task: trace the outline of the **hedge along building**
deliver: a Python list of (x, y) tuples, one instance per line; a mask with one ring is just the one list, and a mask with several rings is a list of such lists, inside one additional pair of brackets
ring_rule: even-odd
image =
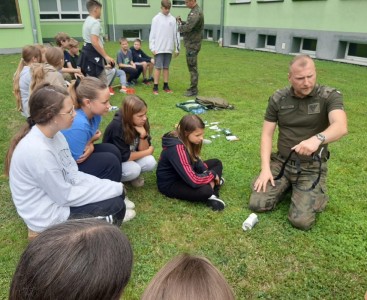
[[(367, 1), (363, 0), (197, 0), (198, 4), (202, 7), (205, 17), (204, 39), (220, 42), (224, 47), (233, 47), (287, 54), (307, 53), (315, 58), (367, 65), (367, 20), (365, 16), (367, 9)], [(57, 32), (63, 31), (76, 38), (81, 40), (82, 25), (85, 18), (88, 14), (85, 7), (86, 0), (1, 0), (0, 9), (0, 53), (20, 52), (21, 47), (27, 44), (52, 41)], [(102, 22), (106, 38), (116, 42), (122, 35), (131, 39), (138, 38), (148, 40), (151, 20), (160, 10), (160, 0), (101, 0), (103, 7)], [(185, 20), (189, 10), (185, 7), (185, 0), (171, 0), (173, 5), (171, 11), (174, 16), (180, 15)]]

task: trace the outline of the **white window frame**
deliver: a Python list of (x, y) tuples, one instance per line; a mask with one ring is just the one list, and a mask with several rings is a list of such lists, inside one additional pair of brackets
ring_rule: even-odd
[(214, 34), (212, 29), (207, 29), (205, 30), (206, 34), (205, 39), (211, 41), (213, 41), (213, 34)]
[(317, 39), (309, 38), (302, 38), (301, 40), (299, 52), (300, 53), (311, 55), (315, 55), (316, 53), (316, 49), (315, 51), (311, 50), (304, 50), (303, 48), (303, 44), (305, 39), (316, 40), (316, 45), (317, 43)]
[(345, 59), (350, 60), (356, 61), (367, 62), (367, 58), (363, 57), (348, 55), (350, 44), (360, 44), (362, 43), (348, 42), (347, 43), (345, 54)]
[(243, 47), (245, 47), (246, 42), (244, 43), (240, 42), (241, 36), (244, 35), (245, 37), (245, 41), (246, 39), (246, 34), (240, 33), (238, 33), (238, 40), (237, 45)]
[(123, 32), (124, 33), (124, 31), (135, 31), (137, 30), (139, 34), (139, 36), (133, 37), (125, 37), (124, 34), (123, 34), (123, 37), (127, 39), (129, 41), (134, 41), (136, 39), (140, 39), (141, 41), (142, 37), (141, 39), (142, 34), (142, 30), (140, 29), (123, 29)]
[(16, 14), (18, 21), (18, 23), (6, 23), (0, 24), (0, 28), (24, 28), (22, 21), (21, 13), (20, 11), (19, 4), (19, 0), (13, 0), (15, 5)]
[(132, 6), (148, 6), (149, 5), (148, 0), (145, 0), (146, 3), (134, 3), (134, 0), (132, 0)]
[(174, 3), (174, 0), (172, 0), (172, 6), (175, 7), (185, 7), (186, 6), (185, 1), (186, 0), (176, 0), (181, 2), (183, 3)]
[[(83, 6), (82, 0), (74, 0), (78, 2), (78, 11), (63, 11), (61, 8), (61, 4), (60, 0), (53, 0), (56, 1), (57, 9), (56, 11), (41, 11), (41, 7), (40, 10), (40, 18), (41, 22), (54, 21), (72, 21), (85, 20), (85, 18), (83, 18), (83, 15), (87, 15), (89, 14), (85, 6)], [(68, 19), (62, 18), (63, 13), (64, 14), (79, 14), (79, 18), (75, 18)], [(51, 15), (49, 14), (56, 15), (56, 14), (60, 17), (53, 19), (42, 19), (42, 15)]]

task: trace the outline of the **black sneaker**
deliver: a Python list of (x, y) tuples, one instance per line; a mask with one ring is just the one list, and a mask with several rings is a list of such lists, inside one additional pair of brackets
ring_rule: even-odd
[(225, 204), (223, 200), (220, 199), (214, 195), (213, 195), (209, 198), (208, 199), (207, 206), (211, 207), (213, 211), (220, 211), (224, 209), (225, 208)]

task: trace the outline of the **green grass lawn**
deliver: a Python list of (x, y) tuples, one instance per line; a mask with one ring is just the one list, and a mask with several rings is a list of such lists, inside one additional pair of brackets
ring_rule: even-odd
[[(193, 204), (164, 197), (157, 190), (155, 173), (144, 175), (146, 183), (144, 188), (136, 189), (128, 187), (129, 198), (136, 203), (137, 217), (121, 227), (128, 236), (134, 251), (134, 266), (131, 280), (124, 294), (124, 299), (139, 299), (151, 278), (168, 260), (182, 252), (205, 255), (220, 269), (234, 290), (237, 299), (362, 299), (367, 287), (367, 187), (366, 139), (367, 123), (366, 96), (367, 68), (358, 66), (317, 60), (318, 82), (335, 87), (343, 93), (349, 125), (349, 135), (330, 146), (331, 155), (328, 182), (330, 201), (325, 212), (319, 215), (315, 227), (307, 233), (292, 228), (287, 219), (289, 198), (285, 199), (273, 213), (259, 214), (259, 222), (253, 230), (244, 232), (240, 226), (250, 213), (247, 207), (250, 191), (250, 182), (260, 169), (259, 143), (264, 113), (269, 96), (277, 89), (288, 85), (287, 73), (290, 56), (236, 49), (220, 48), (214, 43), (205, 42), (199, 56), (200, 95), (225, 97), (234, 106), (236, 110), (211, 111), (201, 115), (204, 120), (210, 122), (218, 121), (221, 128), (228, 128), (241, 139), (235, 142), (228, 142), (222, 137), (203, 147), (202, 158), (216, 157), (223, 161), (225, 182), (220, 197), (228, 204), (224, 212), (213, 212), (203, 205)], [(155, 150), (154, 155), (158, 160), (161, 149), (161, 136), (178, 122), (185, 112), (175, 107), (176, 103), (187, 100), (182, 95), (188, 86), (189, 80), (184, 51), (171, 64), (170, 86), (174, 93), (153, 95), (151, 88), (138, 84), (136, 91), (148, 104), (148, 111)], [(27, 243), (27, 231), (12, 202), (7, 178), (1, 175), (0, 234), (0, 298), (6, 300), (10, 281), (18, 260)], [(11, 91), (13, 74), (19, 61), (19, 55), (0, 56), (0, 127), (0, 154), (4, 158), (11, 137), (25, 121), (15, 109), (15, 101)], [(107, 50), (113, 58), (120, 46), (116, 43), (107, 43)], [(117, 93), (111, 99), (112, 105), (120, 105), (124, 95)], [(113, 117), (111, 112), (103, 121), (101, 131)], [(213, 132), (207, 128), (207, 139)], [(149, 53), (145, 42), (142, 48)], [(3, 158), (0, 165), (3, 172)]]

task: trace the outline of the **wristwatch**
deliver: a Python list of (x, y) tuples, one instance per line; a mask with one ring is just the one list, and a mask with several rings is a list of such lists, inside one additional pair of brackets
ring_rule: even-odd
[(321, 141), (321, 144), (325, 142), (326, 138), (325, 135), (324, 135), (320, 133), (318, 133), (317, 135), (316, 133), (316, 138)]

